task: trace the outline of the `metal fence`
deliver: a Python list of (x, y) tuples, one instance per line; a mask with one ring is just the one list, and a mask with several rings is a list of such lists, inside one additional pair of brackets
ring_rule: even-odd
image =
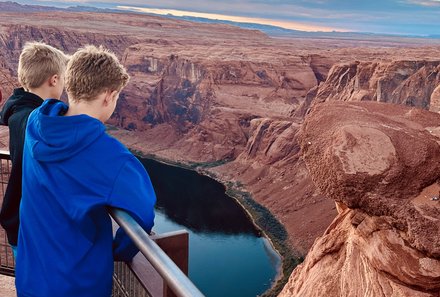
[[(15, 261), (10, 247), (7, 240), (6, 233), (3, 228), (0, 227), (0, 274), (11, 276), (14, 276)], [(9, 152), (0, 152), (0, 201), (2, 201), (6, 188), (9, 178), (11, 167), (11, 163), (9, 159)]]
[[(112, 295), (116, 297), (136, 297), (159, 296), (170, 297), (174, 296), (183, 297), (195, 297), (203, 295), (186, 276), (188, 272), (188, 232), (183, 230), (149, 237), (129, 214), (121, 210), (115, 209), (110, 209), (110, 213), (117, 223), (124, 229), (141, 251), (130, 263), (120, 262), (115, 262), (114, 267)], [(7, 242), (5, 231), (0, 226), (0, 274), (14, 276), (15, 264), (11, 248)], [(3, 198), (9, 178), (11, 166), (9, 152), (0, 150), (0, 203)]]
[(148, 297), (152, 296), (142, 284), (136, 275), (130, 267), (126, 263), (122, 262), (115, 262), (114, 267), (113, 281), (112, 294), (113, 297), (128, 297), (132, 296), (139, 297)]

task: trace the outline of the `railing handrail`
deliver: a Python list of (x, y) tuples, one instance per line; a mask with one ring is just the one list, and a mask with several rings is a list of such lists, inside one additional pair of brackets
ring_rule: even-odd
[[(123, 210), (109, 207), (109, 213), (113, 218), (124, 230), (141, 252), (156, 270), (165, 282), (178, 297), (202, 297), (204, 296), (192, 282), (168, 256), (149, 236), (136, 221), (132, 218), (130, 214)], [(10, 159), (10, 153), (6, 150), (0, 150), (0, 159)]]
[(0, 150), (0, 159), (10, 159), (10, 152), (6, 150)]
[(119, 224), (133, 241), (140, 251), (147, 259), (160, 275), (175, 294), (180, 297), (200, 297), (204, 296), (199, 290), (191, 281), (167, 255), (149, 236), (146, 232), (126, 211), (115, 208), (109, 208), (109, 211), (114, 220)]

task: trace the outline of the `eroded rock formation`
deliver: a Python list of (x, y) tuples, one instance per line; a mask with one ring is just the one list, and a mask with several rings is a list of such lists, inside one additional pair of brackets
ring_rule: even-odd
[[(435, 101), (431, 102), (431, 95), (433, 91), (440, 83), (440, 62), (437, 60), (395, 60), (393, 61), (366, 61), (362, 62), (358, 61), (346, 63), (335, 64), (331, 69), (325, 82), (319, 86), (313, 95), (313, 103), (335, 100), (342, 101), (374, 101), (400, 104), (418, 107), (424, 109), (436, 110), (440, 109), (439, 102)], [(303, 116), (312, 103), (312, 100), (306, 100), (299, 110)]]
[(440, 203), (438, 199), (440, 187), (440, 114), (396, 105), (366, 102), (354, 103), (328, 102), (315, 105), (303, 125), (301, 133), (301, 145), (304, 159), (313, 181), (324, 195), (338, 203), (339, 214), (323, 235), (316, 240), (304, 263), (297, 267), (280, 296), (324, 296), (357, 296), (440, 296)]

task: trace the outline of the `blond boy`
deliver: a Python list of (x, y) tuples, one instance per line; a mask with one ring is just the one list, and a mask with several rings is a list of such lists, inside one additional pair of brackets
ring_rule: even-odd
[(64, 73), (68, 58), (63, 52), (53, 47), (43, 43), (35, 42), (27, 42), (23, 48), (19, 58), (18, 73), (18, 78), (22, 87), (14, 90), (10, 98), (6, 101), (0, 114), (0, 124), (9, 126), (10, 143), (9, 144), (12, 166), (11, 173), (0, 213), (0, 223), (6, 231), (9, 242), (13, 249), (15, 256), (18, 236), (19, 224), (19, 207), (21, 198), (22, 182), (22, 158), (26, 124), (30, 113), (42, 104), (44, 99), (51, 98), (60, 98), (63, 91), (64, 83)]
[(130, 261), (137, 251), (130, 239), (120, 229), (113, 240), (111, 221), (107, 212), (109, 207), (122, 208), (129, 212), (147, 232), (152, 230), (154, 215), (155, 194), (148, 175), (139, 161), (118, 141), (107, 134), (104, 124), (114, 111), (119, 94), (128, 81), (129, 76), (114, 54), (100, 47), (86, 46), (72, 56), (66, 70), (66, 89), (68, 96), (69, 106), (58, 100), (48, 100), (31, 114), (28, 122), (23, 161), (23, 193), (20, 216), (21, 221), (16, 269), (16, 284), (18, 296), (107, 296), (111, 296), (113, 265), (114, 260)]

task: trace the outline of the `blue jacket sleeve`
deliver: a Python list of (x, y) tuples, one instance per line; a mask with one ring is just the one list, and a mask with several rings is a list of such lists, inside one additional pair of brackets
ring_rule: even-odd
[[(133, 156), (132, 156), (122, 167), (114, 184), (112, 192), (109, 198), (108, 204), (113, 207), (117, 207), (126, 211), (134, 218), (148, 234), (154, 225), (154, 207), (156, 200), (154, 190), (149, 177), (146, 171), (140, 162)], [(115, 261), (129, 261), (135, 256), (138, 251), (134, 244), (131, 240), (121, 228), (119, 228), (113, 242), (113, 253)]]

